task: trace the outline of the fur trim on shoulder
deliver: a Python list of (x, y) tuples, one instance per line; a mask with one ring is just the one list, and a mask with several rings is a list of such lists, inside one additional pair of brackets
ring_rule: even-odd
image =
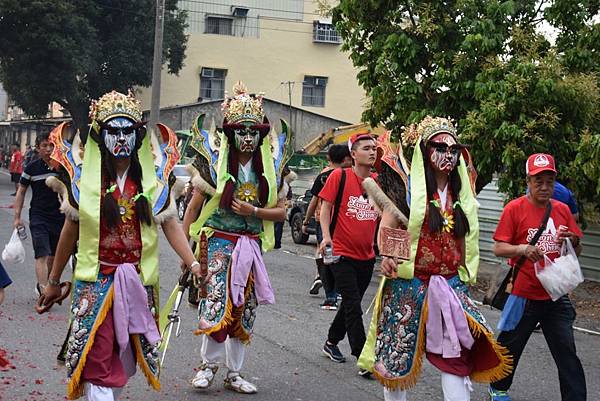
[(174, 218), (178, 218), (176, 206), (175, 208), (175, 202), (172, 197), (169, 204), (169, 206), (155, 216), (154, 217), (154, 222), (158, 225), (160, 225), (169, 219)]
[(183, 180), (177, 178), (175, 182), (170, 191), (171, 195), (174, 199), (176, 199), (185, 194), (186, 184)]
[(287, 199), (287, 194), (289, 190), (289, 186), (288, 182), (284, 180), (283, 184), (281, 188), (278, 193), (278, 200), (283, 200)]
[(177, 179), (171, 188), (169, 196), (169, 205), (164, 209), (154, 216), (154, 220), (157, 225), (160, 225), (166, 221), (171, 218), (178, 218), (178, 215), (176, 199), (184, 195), (185, 191), (185, 184), (181, 179)]
[(408, 219), (398, 208), (371, 177), (369, 177), (362, 181), (362, 186), (365, 190), (372, 201), (371, 203), (380, 211), (388, 211), (395, 217), (398, 222), (402, 223), (405, 227), (408, 226)]
[(52, 176), (46, 178), (45, 182), (47, 186), (55, 192), (58, 196), (60, 203), (60, 211), (67, 217), (73, 221), (79, 221), (79, 214), (78, 210), (69, 203), (69, 197), (68, 190), (65, 184), (57, 178)]
[(201, 192), (210, 196), (214, 196), (216, 189), (203, 178), (198, 171), (193, 165), (189, 164), (185, 166), (190, 174), (191, 178), (190, 182), (193, 187)]
[(284, 181), (288, 183), (289, 184), (294, 181), (298, 178), (297, 174), (293, 171), (289, 171), (291, 172), (284, 177)]

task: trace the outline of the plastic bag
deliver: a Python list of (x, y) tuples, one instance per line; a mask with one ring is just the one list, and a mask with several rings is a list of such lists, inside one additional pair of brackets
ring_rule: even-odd
[(23, 263), (25, 260), (25, 250), (23, 245), (19, 237), (17, 229), (14, 229), (10, 240), (6, 245), (2, 253), (2, 257), (5, 262), (10, 263)]
[(576, 288), (584, 280), (578, 259), (570, 240), (566, 239), (563, 243), (561, 250), (561, 256), (552, 261), (546, 256), (544, 256), (544, 263), (537, 262), (534, 266), (536, 274), (542, 285), (548, 293), (553, 301), (555, 301), (564, 295)]

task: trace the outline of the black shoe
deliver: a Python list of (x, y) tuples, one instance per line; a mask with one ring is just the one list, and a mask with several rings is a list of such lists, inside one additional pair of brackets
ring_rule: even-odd
[(343, 355), (339, 349), (337, 345), (330, 344), (326, 342), (323, 348), (323, 353), (333, 361), (337, 363), (342, 363), (346, 361), (345, 357)]
[(326, 299), (320, 306), (321, 309), (326, 310), (334, 310), (334, 311), (338, 309), (336, 299)]
[(373, 379), (372, 376), (372, 372), (368, 371), (370, 370), (363, 369), (359, 369), (358, 374), (360, 376), (365, 379), (369, 380)]
[(319, 291), (322, 286), (322, 281), (318, 276), (314, 281), (309, 291), (309, 294), (312, 295), (318, 295), (319, 293)]

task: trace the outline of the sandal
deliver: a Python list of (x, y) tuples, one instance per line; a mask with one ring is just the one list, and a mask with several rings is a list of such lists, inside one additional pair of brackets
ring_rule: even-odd
[(42, 314), (50, 310), (55, 303), (61, 305), (63, 300), (69, 296), (71, 291), (71, 282), (67, 281), (60, 283), (59, 287), (61, 291), (61, 295), (57, 298), (51, 301), (47, 304), (45, 304), (45, 297), (42, 293), (36, 302), (35, 309), (38, 314)]
[(200, 367), (194, 378), (190, 382), (192, 386), (197, 389), (205, 389), (211, 386), (214, 380), (215, 375), (218, 370), (218, 365), (210, 365), (203, 363)]
[(247, 381), (237, 372), (233, 372), (229, 371), (224, 381), (224, 387), (226, 388), (242, 394), (253, 394), (257, 392), (257, 388), (254, 384)]

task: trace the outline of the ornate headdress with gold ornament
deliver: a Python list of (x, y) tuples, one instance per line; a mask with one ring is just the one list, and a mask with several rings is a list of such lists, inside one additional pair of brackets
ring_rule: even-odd
[(402, 145), (405, 147), (414, 147), (420, 137), (425, 144), (435, 135), (441, 133), (449, 133), (457, 142), (458, 140), (457, 133), (452, 120), (450, 118), (426, 116), (419, 124), (412, 124), (403, 131), (401, 135), (402, 139)]
[(121, 117), (129, 118), (136, 122), (140, 122), (142, 119), (142, 111), (140, 102), (135, 98), (130, 89), (127, 94), (127, 95), (113, 90), (99, 98), (98, 100), (92, 100), (90, 107), (90, 111), (89, 116), (92, 121), (103, 122), (110, 118)]
[(251, 122), (257, 124), (262, 124), (264, 120), (265, 115), (263, 107), (263, 93), (259, 93), (257, 96), (249, 94), (246, 86), (243, 82), (239, 81), (233, 86), (233, 97), (227, 96), (227, 93), (222, 105), (222, 109), (224, 117), (224, 124), (238, 124), (244, 122)]

